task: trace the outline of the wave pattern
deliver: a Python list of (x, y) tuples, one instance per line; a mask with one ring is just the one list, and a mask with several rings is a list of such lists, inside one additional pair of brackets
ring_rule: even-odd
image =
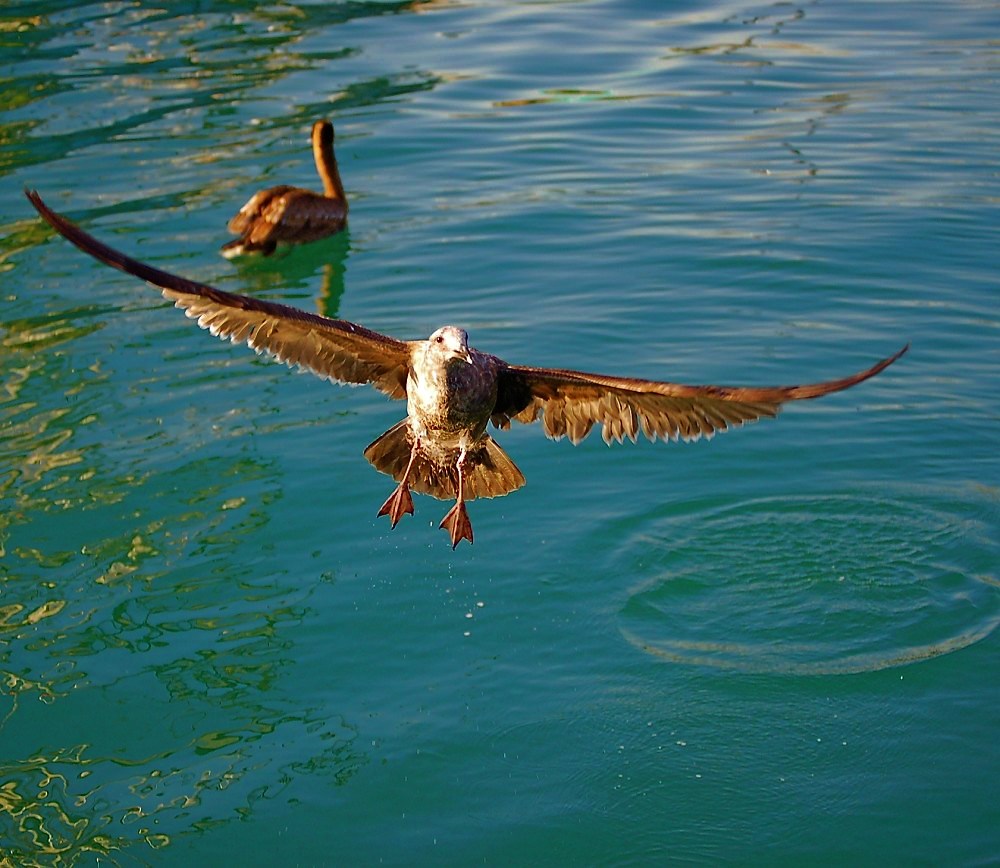
[[(632, 589), (619, 613), (624, 638), (645, 652), (668, 661), (743, 671), (797, 674), (849, 674), (903, 665), (957, 651), (988, 636), (1000, 622), (1000, 591), (995, 566), (998, 561), (997, 504), (989, 492), (965, 491), (968, 513), (955, 513), (955, 493), (924, 491), (764, 499), (690, 509), (682, 518), (652, 522), (618, 554), (631, 571), (649, 576)], [(982, 571), (968, 572), (970, 559)]]

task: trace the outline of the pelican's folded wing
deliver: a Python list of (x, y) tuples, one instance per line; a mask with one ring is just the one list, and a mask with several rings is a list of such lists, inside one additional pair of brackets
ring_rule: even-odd
[(251, 196), (251, 197), (230, 220), (227, 227), (232, 234), (244, 234), (255, 222), (260, 220), (262, 214), (271, 204), (275, 198), (279, 198), (284, 194), (295, 189), (292, 185), (281, 185), (259, 191)]
[(546, 436), (556, 439), (567, 436), (574, 444), (585, 438), (595, 424), (600, 424), (605, 442), (622, 441), (626, 436), (635, 441), (640, 430), (648, 438), (693, 440), (761, 418), (776, 416), (783, 402), (814, 398), (848, 388), (877, 374), (906, 352), (908, 345), (894, 355), (855, 375), (815, 384), (764, 388), (737, 388), (711, 385), (697, 386), (610, 376), (567, 370), (501, 365), (498, 386), (498, 398), (492, 420), (497, 427), (508, 427), (511, 419), (530, 424), (541, 416)]
[(160, 288), (164, 296), (215, 335), (236, 342), (245, 342), (258, 352), (265, 352), (290, 365), (300, 365), (329, 380), (355, 384), (369, 383), (394, 398), (404, 398), (410, 355), (410, 344), (341, 320), (334, 320), (281, 304), (223, 291), (149, 266), (103, 244), (48, 207), (35, 191), (26, 191), (26, 195), (41, 215), (53, 228), (86, 253), (111, 266), (140, 278)]
[(346, 221), (346, 201), (322, 196), (307, 190), (292, 188), (281, 195), (272, 198), (261, 211), (261, 220), (272, 228), (267, 237), (276, 240), (299, 240), (306, 236), (328, 234), (343, 227)]

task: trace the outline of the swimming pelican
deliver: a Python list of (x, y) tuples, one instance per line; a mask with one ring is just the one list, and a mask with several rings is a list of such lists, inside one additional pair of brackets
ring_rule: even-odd
[(323, 184), (323, 194), (288, 185), (281, 185), (265, 189), (253, 195), (228, 224), (228, 229), (240, 237), (222, 246), (222, 254), (228, 258), (246, 253), (259, 252), (265, 256), (272, 254), (278, 243), (294, 244), (314, 241), (341, 231), (347, 223), (348, 204), (340, 177), (334, 150), (334, 129), (329, 120), (320, 120), (313, 124), (311, 138), (316, 167)]

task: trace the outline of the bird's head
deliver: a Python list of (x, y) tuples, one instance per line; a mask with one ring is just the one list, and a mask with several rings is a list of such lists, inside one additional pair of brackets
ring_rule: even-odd
[(444, 326), (435, 331), (429, 338), (429, 346), (432, 352), (441, 356), (446, 359), (459, 359), (471, 365), (472, 361), (468, 344), (468, 336), (466, 330), (453, 326)]
[(334, 140), (334, 129), (332, 123), (328, 120), (325, 119), (317, 121), (313, 124), (311, 134), (314, 147), (319, 146), (332, 147)]

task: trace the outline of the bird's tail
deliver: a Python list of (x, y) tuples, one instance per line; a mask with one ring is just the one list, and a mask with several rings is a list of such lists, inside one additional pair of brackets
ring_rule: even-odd
[[(463, 495), (467, 501), (504, 495), (523, 486), (525, 482), (523, 475), (506, 453), (488, 434), (472, 449), (467, 451), (464, 467)], [(409, 487), (413, 492), (429, 494), (440, 499), (453, 499), (457, 493), (457, 472), (455, 468), (458, 452), (449, 450), (450, 455), (430, 454), (421, 449), (416, 456), (408, 478)], [(366, 448), (364, 455), (376, 469), (400, 481), (404, 474), (411, 455), (412, 439), (407, 421), (403, 420), (388, 430)]]

